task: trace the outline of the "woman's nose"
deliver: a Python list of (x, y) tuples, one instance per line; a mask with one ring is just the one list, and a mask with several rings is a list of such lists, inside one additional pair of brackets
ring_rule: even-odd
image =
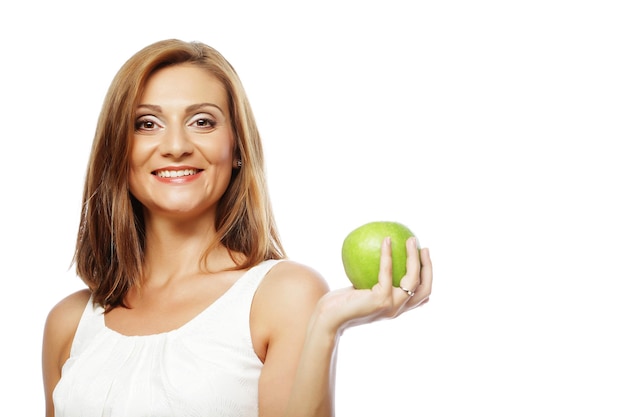
[(165, 130), (160, 146), (161, 153), (165, 156), (169, 156), (175, 158), (179, 158), (191, 154), (193, 150), (193, 145), (184, 127), (176, 127), (168, 126)]

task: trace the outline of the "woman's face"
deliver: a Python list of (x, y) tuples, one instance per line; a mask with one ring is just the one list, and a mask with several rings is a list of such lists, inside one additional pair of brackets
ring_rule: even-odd
[(227, 94), (222, 84), (206, 70), (189, 64), (181, 64), (159, 70), (149, 78), (136, 110), (130, 165), (129, 183), (131, 192), (146, 208), (148, 217), (155, 215), (185, 218), (215, 213), (216, 205), (228, 186), (235, 163), (234, 140), (229, 114)]

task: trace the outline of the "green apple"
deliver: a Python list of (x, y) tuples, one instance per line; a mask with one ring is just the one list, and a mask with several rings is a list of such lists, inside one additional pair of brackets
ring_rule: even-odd
[(342, 247), (342, 259), (345, 273), (355, 288), (360, 289), (371, 289), (378, 281), (382, 241), (387, 237), (391, 238), (393, 285), (398, 287), (401, 279), (406, 273), (406, 240), (414, 235), (407, 227), (400, 223), (388, 221), (375, 221), (363, 225), (349, 233), (344, 240)]

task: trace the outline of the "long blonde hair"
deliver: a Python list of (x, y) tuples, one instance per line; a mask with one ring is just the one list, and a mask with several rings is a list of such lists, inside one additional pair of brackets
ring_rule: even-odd
[(130, 194), (128, 182), (129, 162), (135, 110), (148, 78), (158, 69), (184, 63), (189, 63), (207, 70), (222, 83), (227, 92), (231, 123), (235, 138), (235, 153), (242, 161), (242, 169), (234, 170), (229, 186), (218, 204), (216, 223), (218, 241), (207, 241), (206, 257), (212, 248), (221, 243), (232, 253), (244, 255), (233, 258), (241, 269), (253, 266), (264, 260), (284, 258), (285, 254), (278, 234), (267, 191), (262, 144), (252, 110), (238, 75), (226, 59), (217, 50), (198, 42), (188, 42), (172, 39), (154, 43), (137, 52), (119, 70), (110, 86), (99, 117), (86, 176), (81, 217), (74, 257), (77, 273), (92, 291), (95, 301), (109, 309), (124, 304), (125, 295), (132, 286), (140, 284), (145, 244), (145, 230), (142, 205)]

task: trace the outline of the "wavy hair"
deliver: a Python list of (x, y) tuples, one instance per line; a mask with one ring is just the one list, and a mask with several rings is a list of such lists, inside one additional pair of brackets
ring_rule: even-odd
[[(219, 239), (213, 241), (207, 240), (207, 248), (202, 259), (203, 264), (210, 251), (221, 243), (228, 249), (238, 269), (249, 268), (264, 260), (285, 258), (285, 254), (277, 230), (268, 195), (261, 138), (247, 97), (236, 71), (218, 51), (204, 44), (171, 39), (157, 42), (142, 49), (125, 62), (112, 81), (104, 101), (98, 121), (85, 180), (81, 218), (73, 261), (78, 275), (92, 291), (95, 302), (109, 310), (123, 305), (127, 291), (134, 285), (140, 285), (145, 245), (145, 231), (143, 207), (130, 193), (128, 176), (135, 110), (148, 78), (159, 69), (179, 64), (192, 64), (207, 70), (222, 83), (227, 93), (230, 118), (235, 138), (235, 154), (242, 159), (242, 168), (234, 171), (229, 185), (218, 204), (215, 228)], [(244, 255), (237, 258), (234, 253)]]

